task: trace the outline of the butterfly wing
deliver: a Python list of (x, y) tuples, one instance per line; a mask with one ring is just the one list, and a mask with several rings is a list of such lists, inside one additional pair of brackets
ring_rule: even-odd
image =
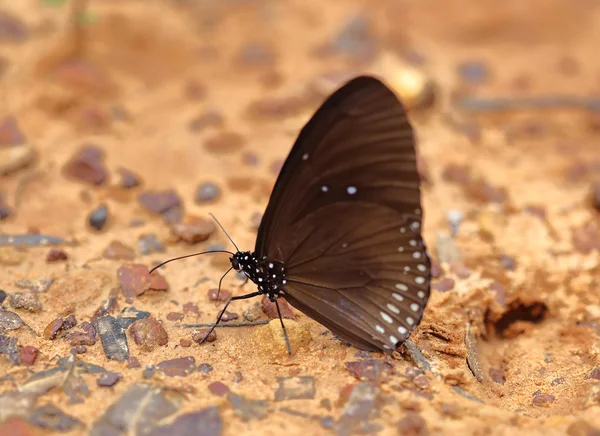
[(359, 77), (349, 82), (329, 97), (302, 130), (281, 171), (259, 229), (255, 250), (256, 254), (283, 262), (287, 273), (285, 295), (292, 305), (319, 322), (347, 341), (363, 349), (393, 349), (403, 342), (420, 320), (429, 294), (430, 264), (420, 233), (421, 219), (420, 189), (413, 132), (402, 106), (394, 94), (380, 81), (371, 77)]

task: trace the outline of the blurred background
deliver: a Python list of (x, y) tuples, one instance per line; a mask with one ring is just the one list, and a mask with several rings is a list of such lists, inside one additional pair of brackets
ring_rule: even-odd
[[(100, 203), (117, 204), (131, 198), (121, 179), (130, 175), (148, 190), (174, 189), (193, 212), (205, 213), (205, 200), (194, 201), (200, 183), (209, 181), (240, 194), (234, 202), (260, 214), (281, 163), (302, 125), (329, 93), (356, 74), (377, 74), (403, 98), (417, 127), (423, 176), (433, 183), (448, 163), (471, 167), (486, 178), (485, 183), (504, 185), (514, 180), (516, 169), (520, 180), (535, 176), (535, 167), (509, 163), (525, 154), (545, 160), (561, 155), (547, 170), (566, 171), (575, 179), (590, 172), (589, 152), (597, 156), (596, 135), (600, 128), (599, 73), (594, 61), (600, 36), (598, 0), (481, 1), (362, 1), (172, 0), (28, 0), (5, 2), (0, 4), (0, 189), (4, 228), (23, 231), (29, 227), (69, 237), (84, 229), (86, 214)], [(88, 144), (98, 153), (87, 173), (75, 162), (70, 170), (64, 167)], [(123, 213), (115, 217), (118, 228), (130, 222), (138, 211), (122, 206)], [(431, 211), (431, 219), (443, 220), (443, 213)], [(431, 203), (448, 203), (446, 197)]]

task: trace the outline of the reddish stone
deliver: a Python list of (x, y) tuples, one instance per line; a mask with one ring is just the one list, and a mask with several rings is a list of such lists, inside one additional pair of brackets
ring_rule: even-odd
[(454, 288), (455, 282), (452, 278), (446, 277), (444, 278), (443, 278), (437, 282), (432, 283), (431, 288), (438, 291), (442, 292), (446, 292), (451, 290)]
[(149, 289), (156, 290), (168, 290), (168, 285), (164, 277), (155, 271), (150, 275), (146, 266), (139, 264), (124, 264), (118, 269), (117, 274), (119, 281), (120, 287), (125, 297), (131, 298), (132, 297), (141, 295)]
[(188, 216), (181, 222), (175, 223), (171, 227), (174, 234), (181, 240), (190, 244), (194, 244), (205, 241), (216, 229), (214, 222), (200, 217)]
[(21, 417), (17, 417), (13, 416), (8, 418), (4, 421), (0, 423), (0, 436), (34, 436), (38, 434), (28, 423), (25, 419)]
[(367, 380), (371, 382), (381, 383), (387, 381), (393, 373), (393, 367), (390, 363), (380, 360), (369, 359), (369, 360), (356, 361), (352, 362), (346, 362), (346, 366), (351, 375), (360, 380)]
[(148, 318), (137, 320), (129, 327), (129, 333), (136, 344), (146, 351), (152, 351), (157, 346), (165, 346), (168, 342), (168, 334), (160, 322), (152, 317), (148, 317)]
[(20, 358), (22, 363), (27, 366), (30, 366), (34, 364), (36, 360), (39, 353), (38, 349), (32, 346), (23, 346), (19, 351)]
[(171, 312), (167, 314), (166, 319), (169, 321), (180, 321), (182, 320), (184, 316), (182, 313), (176, 312)]
[(215, 395), (219, 396), (223, 396), (230, 392), (230, 390), (224, 383), (217, 381), (208, 385), (208, 387), (209, 391)]
[(142, 206), (152, 213), (163, 214), (172, 209), (181, 208), (182, 202), (178, 194), (173, 190), (167, 190), (165, 191), (148, 191), (141, 193), (138, 199)]
[(107, 177), (107, 172), (102, 161), (104, 153), (99, 147), (92, 145), (87, 145), (78, 151), (75, 155), (65, 166), (63, 170), (66, 176), (94, 185), (102, 185), (105, 181)]
[(455, 164), (449, 164), (444, 168), (442, 175), (443, 180), (449, 182), (465, 185), (469, 183), (471, 179), (470, 170), (467, 166)]
[(210, 301), (225, 301), (229, 300), (230, 297), (231, 299), (232, 294), (229, 290), (223, 289), (220, 290), (220, 293), (217, 288), (213, 288), (208, 291), (208, 296)]
[(51, 249), (48, 253), (46, 257), (46, 261), (49, 263), (60, 261), (69, 259), (67, 254), (64, 250), (60, 249)]
[(174, 376), (184, 377), (188, 375), (196, 370), (195, 360), (192, 356), (187, 356), (164, 361), (158, 364), (157, 367), (160, 370), (166, 375), (170, 377), (176, 377)]
[(209, 152), (221, 154), (228, 154), (240, 150), (246, 142), (242, 135), (231, 132), (222, 132), (208, 138), (204, 143), (204, 148)]
[(180, 338), (180, 346), (186, 348), (191, 346), (192, 345), (192, 341), (191, 340), (182, 338), (181, 340)]
[[(271, 302), (267, 296), (264, 296), (261, 302), (261, 308), (264, 314), (270, 319), (275, 319), (279, 317), (276, 306), (275, 302)], [(295, 316), (292, 311), (287, 302), (283, 297), (277, 299), (282, 318), (295, 320)]]
[(57, 318), (50, 322), (44, 330), (44, 337), (49, 340), (54, 340), (62, 329), (64, 322), (65, 321), (61, 318)]
[[(205, 329), (198, 330), (193, 332), (192, 337), (193, 341), (197, 343), (199, 343), (205, 336), (209, 329), (207, 328)], [(206, 342), (213, 342), (217, 339), (217, 335), (216, 330), (213, 330), (209, 335), (205, 341)]]
[(131, 260), (135, 259), (136, 255), (135, 250), (127, 245), (120, 241), (114, 240), (103, 250), (103, 257), (107, 259), (114, 260)]

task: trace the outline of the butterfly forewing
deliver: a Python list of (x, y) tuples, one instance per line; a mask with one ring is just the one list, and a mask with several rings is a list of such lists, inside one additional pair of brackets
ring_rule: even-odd
[(280, 261), (285, 265), (286, 277), (285, 296), (292, 305), (330, 329), (337, 335), (360, 348), (372, 350), (392, 350), (406, 340), (421, 318), (429, 295), (430, 263), (420, 232), (422, 218), (419, 182), (413, 133), (403, 108), (394, 94), (378, 80), (370, 77), (360, 77), (351, 81), (333, 94), (320, 108), (302, 131), (282, 169), (260, 227), (255, 250), (257, 256)]

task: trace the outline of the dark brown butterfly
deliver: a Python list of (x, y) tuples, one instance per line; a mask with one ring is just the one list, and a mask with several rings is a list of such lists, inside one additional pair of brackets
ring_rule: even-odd
[(258, 286), (258, 292), (232, 298), (229, 302), (264, 294), (275, 302), (282, 296), (294, 307), (329, 329), (340, 338), (363, 350), (391, 352), (403, 343), (420, 321), (430, 293), (431, 264), (421, 233), (422, 216), (420, 186), (413, 131), (402, 105), (392, 91), (376, 78), (361, 76), (348, 82), (328, 98), (302, 130), (280, 173), (261, 223), (253, 252), (237, 252), (230, 258), (233, 269), (244, 274)]

